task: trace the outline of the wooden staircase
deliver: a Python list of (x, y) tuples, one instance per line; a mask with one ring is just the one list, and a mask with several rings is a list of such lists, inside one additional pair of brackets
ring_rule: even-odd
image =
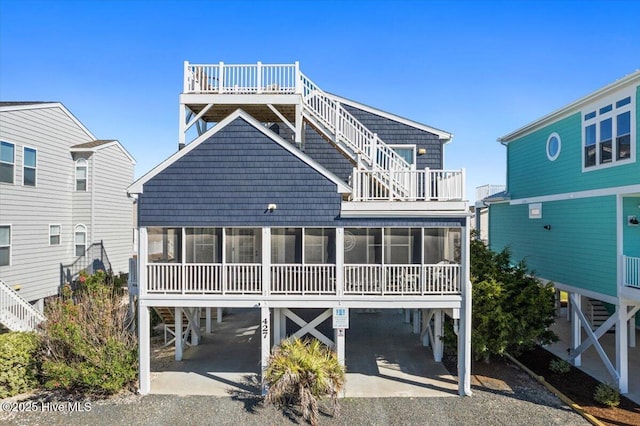
[[(588, 303), (586, 315), (590, 322), (592, 330), (594, 331), (602, 325), (611, 315), (608, 311), (603, 303), (597, 299), (593, 299), (589, 298)], [(615, 332), (615, 324), (607, 331), (608, 332)]]

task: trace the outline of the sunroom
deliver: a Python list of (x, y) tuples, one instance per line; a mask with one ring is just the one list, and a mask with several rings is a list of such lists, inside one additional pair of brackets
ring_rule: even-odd
[(176, 228), (148, 227), (147, 232), (147, 294), (254, 295), (268, 296), (275, 295), (355, 297), (360, 296), (406, 296), (453, 295), (461, 293), (460, 276), (462, 227), (354, 227), (336, 228), (314, 227), (236, 227)]

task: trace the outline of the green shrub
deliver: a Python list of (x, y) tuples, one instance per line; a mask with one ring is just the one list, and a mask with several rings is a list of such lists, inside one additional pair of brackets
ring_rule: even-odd
[(37, 386), (37, 367), (36, 356), (39, 340), (37, 335), (33, 333), (12, 332), (10, 333), (0, 334), (0, 398), (12, 396), (32, 389)]
[(264, 379), (269, 387), (266, 400), (281, 408), (294, 404), (300, 405), (304, 419), (314, 425), (318, 424), (318, 399), (328, 395), (332, 399), (335, 415), (338, 410), (338, 395), (343, 390), (345, 382), (345, 369), (339, 363), (335, 353), (316, 339), (303, 340), (297, 339), (284, 341), (280, 346), (275, 348), (270, 357)]
[(571, 369), (571, 365), (566, 361), (561, 359), (555, 359), (551, 361), (549, 365), (549, 369), (553, 372), (557, 374), (564, 374), (568, 373)]
[(81, 281), (82, 285), (72, 297), (56, 299), (47, 304), (45, 311), (47, 320), (43, 325), (43, 343), (41, 352), (42, 372), (45, 388), (59, 388), (97, 395), (113, 394), (133, 383), (137, 377), (137, 349), (135, 336), (128, 330), (125, 323), (127, 307), (119, 294), (106, 280), (106, 274), (100, 272)]
[[(471, 243), (472, 321), (472, 348), (475, 358), (488, 362), (493, 355), (503, 356), (507, 351), (516, 355), (538, 344), (546, 344), (557, 341), (557, 336), (548, 328), (555, 322), (555, 302), (552, 284), (543, 285), (528, 271), (524, 262), (512, 265), (510, 252), (506, 249), (498, 253), (491, 251), (482, 241), (473, 239)], [(454, 343), (456, 339), (448, 332), (447, 342)]]
[(608, 384), (600, 383), (596, 388), (593, 397), (595, 401), (605, 406), (610, 407), (617, 407), (620, 403), (620, 394), (617, 388)]

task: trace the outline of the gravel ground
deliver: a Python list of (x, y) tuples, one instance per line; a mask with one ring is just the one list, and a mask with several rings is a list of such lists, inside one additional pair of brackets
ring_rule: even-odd
[[(507, 391), (492, 390), (485, 387), (475, 387), (473, 397), (413, 398), (348, 398), (341, 400), (341, 411), (337, 417), (331, 417), (327, 409), (322, 409), (320, 425), (568, 425), (584, 425), (588, 423), (538, 384), (532, 381), (526, 385)], [(270, 406), (263, 405), (261, 399), (251, 394), (237, 394), (227, 397), (151, 395), (145, 396), (127, 395), (90, 403), (89, 410), (81, 402), (76, 406), (85, 411), (75, 410), (64, 403), (46, 403), (36, 397), (26, 401), (21, 408), (35, 410), (30, 412), (6, 412), (7, 399), (3, 401), (0, 424), (7, 425), (154, 425), (261, 425), (306, 424), (293, 413), (283, 413)]]

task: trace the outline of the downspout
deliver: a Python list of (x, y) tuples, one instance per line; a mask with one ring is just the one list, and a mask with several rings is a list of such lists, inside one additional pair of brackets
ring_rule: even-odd
[(95, 219), (95, 165), (96, 164), (95, 157), (99, 154), (95, 150), (91, 156), (91, 181), (90, 183), (91, 187), (90, 206), (91, 206), (90, 211), (90, 231), (91, 239), (89, 240), (93, 245), (95, 233), (94, 231)]

